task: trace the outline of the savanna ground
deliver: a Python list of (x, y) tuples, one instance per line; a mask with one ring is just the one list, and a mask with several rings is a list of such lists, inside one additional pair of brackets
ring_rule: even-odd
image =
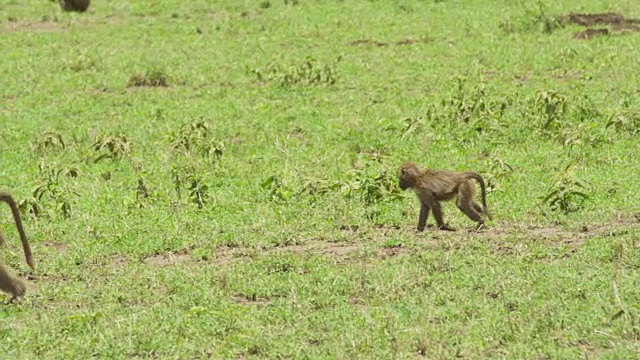
[[(10, 189), (19, 201), (37, 262), (37, 271), (28, 273), (9, 211), (3, 209), (1, 224), (8, 239), (3, 260), (33, 286), (22, 304), (0, 307), (0, 354), (10, 359), (133, 358), (430, 358), (588, 358), (631, 359), (640, 356), (639, 152), (640, 112), (638, 85), (640, 52), (639, 7), (635, 0), (496, 1), (492, 0), (390, 1), (94, 1), (87, 14), (62, 13), (55, 2), (12, 0), (0, 5), (0, 187)], [(411, 193), (396, 188), (395, 171), (407, 159), (427, 167), (480, 171), (489, 183), (488, 204), (496, 219), (480, 232), (450, 203), (444, 213), (457, 232), (415, 231), (419, 206)], [(577, 15), (609, 13), (599, 17)]]

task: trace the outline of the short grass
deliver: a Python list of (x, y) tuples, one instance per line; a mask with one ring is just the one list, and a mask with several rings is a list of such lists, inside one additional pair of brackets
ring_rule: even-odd
[[(32, 287), (21, 305), (5, 305), (0, 312), (1, 357), (17, 359), (242, 358), (474, 358), (638, 358), (640, 351), (638, 184), (640, 116), (638, 87), (640, 34), (630, 27), (588, 40), (573, 39), (572, 34), (585, 29), (576, 25), (558, 26), (555, 15), (616, 11), (630, 18), (640, 17), (639, 5), (632, 0), (492, 1), (487, 0), (315, 1), (95, 1), (87, 14), (63, 14), (54, 1), (9, 1), (0, 7), (0, 187), (9, 189), (20, 202), (38, 269), (28, 277)], [(408, 159), (428, 167), (480, 171), (489, 183), (488, 204), (496, 219), (481, 233), (451, 204), (445, 206), (447, 220), (460, 231), (415, 233), (418, 205), (413, 196), (396, 188), (395, 170)], [(14, 271), (27, 274), (10, 213), (4, 209), (1, 224), (9, 241), (3, 259)]]

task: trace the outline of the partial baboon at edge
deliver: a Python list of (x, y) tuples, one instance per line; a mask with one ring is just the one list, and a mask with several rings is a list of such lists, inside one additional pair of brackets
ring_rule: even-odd
[(90, 0), (59, 0), (60, 5), (63, 11), (68, 11), (85, 12), (88, 8), (90, 4)]
[[(402, 190), (413, 189), (421, 203), (421, 208), (417, 227), (417, 231), (424, 231), (430, 210), (432, 211), (436, 220), (438, 228), (442, 230), (455, 231), (444, 222), (440, 201), (449, 200), (457, 196), (457, 207), (467, 216), (478, 223), (478, 229), (484, 225), (484, 219), (481, 214), (485, 214), (489, 219), (493, 219), (487, 208), (485, 182), (480, 174), (472, 171), (458, 172), (444, 170), (420, 169), (415, 163), (406, 163), (400, 167), (398, 174), (399, 180), (399, 186)], [(482, 207), (474, 201), (475, 189), (472, 179), (477, 180), (480, 184), (482, 200)]]
[[(7, 191), (0, 191), (0, 202), (6, 202), (9, 206), (12, 212), (13, 216), (22, 244), (27, 264), (33, 269), (35, 268), (34, 262), (30, 248), (22, 223), (18, 207), (12, 196)], [(17, 277), (11, 275), (5, 266), (0, 261), (0, 290), (10, 294), (12, 297), (9, 301), (14, 302), (19, 301), (24, 295), (26, 291), (26, 285), (24, 281)], [(4, 244), (5, 242), (2, 232), (0, 230), (0, 245)]]

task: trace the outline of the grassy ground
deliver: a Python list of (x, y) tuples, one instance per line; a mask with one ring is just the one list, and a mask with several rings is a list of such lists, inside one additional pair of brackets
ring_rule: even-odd
[[(4, 357), (17, 359), (124, 358), (497, 358), (638, 358), (640, 342), (638, 187), (640, 112), (637, 84), (640, 32), (609, 25), (610, 35), (582, 41), (571, 36), (585, 28), (577, 25), (558, 26), (555, 15), (617, 11), (631, 18), (640, 17), (640, 8), (632, 0), (496, 1), (483, 0), (403, 1), (178, 1), (94, 2), (87, 14), (63, 14), (54, 1), (11, 1), (0, 7), (0, 127), (0, 187), (9, 189), (20, 202), (38, 268), (27, 276), (32, 287), (22, 304), (0, 307), (0, 349)], [(445, 205), (446, 219), (459, 231), (415, 233), (419, 203), (396, 187), (395, 170), (408, 159), (427, 167), (480, 171), (489, 183), (488, 204), (496, 219), (480, 232), (451, 204)], [(28, 274), (9, 212), (3, 209), (1, 224), (9, 242), (2, 259), (17, 273)]]

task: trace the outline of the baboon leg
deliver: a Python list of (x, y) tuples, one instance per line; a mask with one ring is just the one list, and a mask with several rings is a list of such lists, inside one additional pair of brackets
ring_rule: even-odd
[(475, 210), (480, 214), (485, 214), (487, 218), (488, 218), (491, 220), (493, 219), (492, 215), (489, 211), (484, 209), (481, 205), (475, 202), (472, 202), (472, 205)]
[(483, 212), (482, 208), (473, 200), (475, 193), (475, 189), (472, 183), (468, 180), (460, 184), (458, 197), (456, 206), (457, 205), (458, 209), (470, 218), (480, 224), (484, 224), (484, 220), (481, 215)]
[(475, 210), (470, 204), (462, 204), (458, 203), (457, 205), (458, 209), (466, 215), (471, 219), (481, 224), (484, 224), (484, 220), (480, 214), (480, 213)]
[(10, 302), (15, 302), (19, 301), (23, 297), (26, 292), (26, 286), (24, 282), (20, 279), (10, 274), (9, 273), (4, 265), (0, 262), (0, 290), (1, 290), (12, 295)]
[(421, 203), (421, 207), (418, 224), (417, 229), (420, 232), (424, 230), (429, 214), (430, 210), (429, 206), (422, 202)]
[(471, 219), (479, 223), (480, 224), (484, 224), (484, 220), (480, 214), (482, 213), (476, 210), (478, 208), (474, 209), (476, 207), (471, 203), (464, 203), (459, 200), (458, 199), (457, 205), (458, 209), (466, 215)]
[(483, 207), (474, 201), (471, 204), (474, 210), (480, 214), (484, 213), (484, 211)]
[(430, 205), (437, 223), (438, 229), (448, 231), (452, 231), (456, 230), (444, 223), (442, 210), (439, 201), (435, 201)]

